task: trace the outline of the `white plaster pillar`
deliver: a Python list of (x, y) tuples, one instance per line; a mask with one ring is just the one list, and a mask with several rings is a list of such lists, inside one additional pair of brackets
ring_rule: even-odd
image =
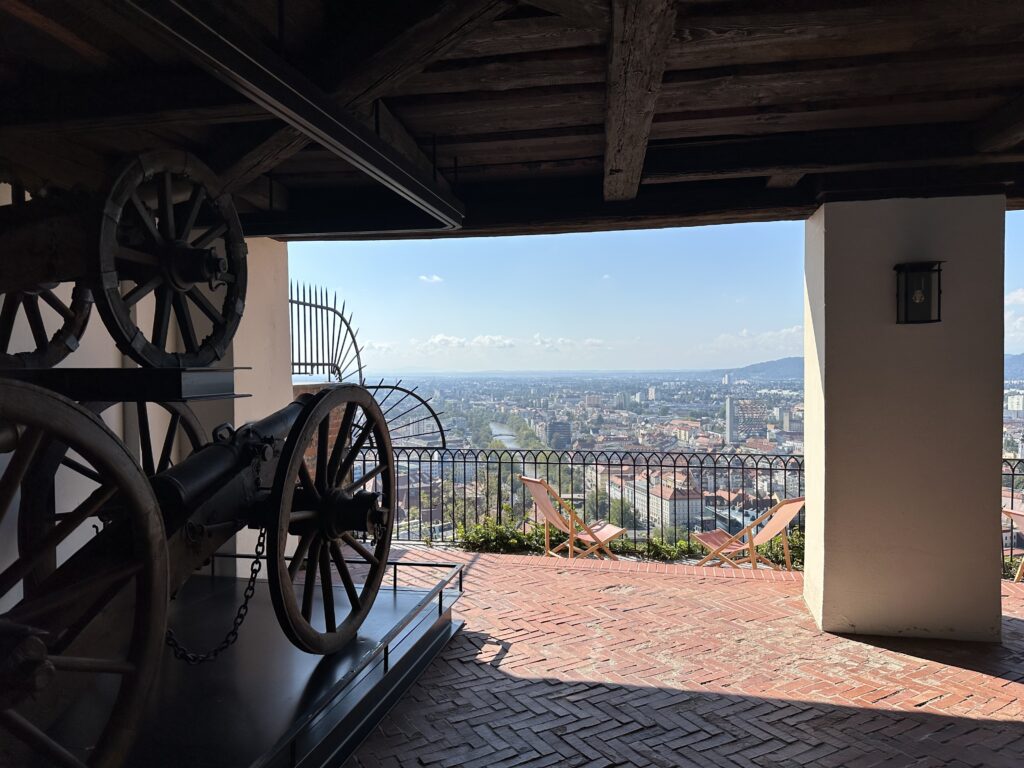
[[(817, 623), (824, 631), (998, 641), (1000, 634), (1000, 475), (1003, 360), (1003, 269), (1005, 198), (1001, 196), (966, 197), (826, 203), (806, 223), (805, 264), (805, 440), (807, 545), (804, 596)], [(897, 325), (895, 263), (942, 260), (941, 323)]]
[[(233, 415), (227, 417), (237, 428), (245, 423), (261, 419), (282, 408), (293, 400), (291, 377), (288, 292), (288, 261), (287, 244), (267, 238), (247, 238), (247, 290), (245, 311), (231, 346), (233, 365), (252, 368), (235, 372), (235, 392), (251, 395), (228, 402)], [(231, 543), (237, 552), (250, 553), (254, 551), (258, 533), (248, 529), (242, 529)], [(238, 560), (235, 573), (243, 579), (249, 576), (250, 560)], [(266, 567), (261, 576), (266, 579)]]

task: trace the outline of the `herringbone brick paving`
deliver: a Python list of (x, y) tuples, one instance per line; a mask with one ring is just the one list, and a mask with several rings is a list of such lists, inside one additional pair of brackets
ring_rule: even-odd
[(466, 592), (456, 609), (467, 625), (360, 747), (347, 766), (709, 766), (1024, 766), (1024, 585), (1003, 584), (1004, 642), (1000, 645), (842, 637), (818, 632), (803, 604), (801, 578), (630, 563), (569, 563), (549, 559), (410, 550), (405, 558), (466, 561)]

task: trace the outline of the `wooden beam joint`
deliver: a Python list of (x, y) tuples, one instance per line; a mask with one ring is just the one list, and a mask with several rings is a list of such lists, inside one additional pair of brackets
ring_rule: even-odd
[(604, 199), (608, 201), (634, 200), (638, 192), (651, 125), (665, 67), (666, 55), (674, 30), (676, 10), (673, 0), (613, 0), (609, 44), (605, 128)]

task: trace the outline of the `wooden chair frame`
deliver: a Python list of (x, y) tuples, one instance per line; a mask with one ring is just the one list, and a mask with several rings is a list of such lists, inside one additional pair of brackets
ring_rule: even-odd
[[(541, 478), (530, 478), (520, 475), (520, 481), (537, 481), (568, 515), (566, 527), (569, 539), (552, 549), (550, 539), (550, 522), (545, 514), (544, 526), (545, 540), (545, 556), (558, 557), (561, 550), (566, 550), (569, 559), (594, 555), (601, 558), (602, 552), (613, 560), (619, 560), (608, 545), (614, 540), (624, 535), (627, 531), (623, 529), (603, 539), (577, 514), (574, 508), (563, 500), (547, 481)], [(577, 525), (592, 539), (593, 543), (579, 537), (577, 533)], [(584, 548), (578, 545), (577, 540), (591, 545)]]
[[(736, 568), (741, 568), (739, 563), (746, 559), (750, 564), (751, 568), (757, 570), (759, 561), (774, 570), (781, 570), (778, 566), (757, 552), (755, 538), (756, 534), (754, 529), (774, 516), (784, 504), (803, 502), (803, 497), (797, 498), (783, 500), (749, 523), (737, 533), (731, 536), (698, 562), (696, 566), (703, 566), (715, 557), (721, 561), (715, 565), (722, 567), (726, 565)], [(793, 571), (788, 535), (789, 523), (777, 535), (781, 535), (786, 571)], [(743, 544), (728, 553), (724, 551), (734, 544)], [(740, 557), (736, 554), (745, 551), (749, 554)], [(746, 542), (741, 540), (746, 536)], [(703, 546), (712, 549), (701, 542)]]

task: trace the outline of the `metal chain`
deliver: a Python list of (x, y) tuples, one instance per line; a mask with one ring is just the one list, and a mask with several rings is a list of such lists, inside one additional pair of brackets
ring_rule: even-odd
[(255, 592), (257, 578), (262, 568), (262, 560), (265, 550), (266, 528), (261, 528), (255, 550), (255, 556), (252, 562), (250, 575), (244, 594), (244, 598), (237, 611), (230, 629), (223, 640), (213, 649), (204, 653), (199, 653), (190, 651), (178, 641), (173, 630), (168, 627), (165, 638), (166, 644), (171, 647), (174, 657), (190, 665), (195, 665), (214, 660), (224, 651), (237, 641), (239, 629), (245, 620), (248, 612), (248, 605)]

